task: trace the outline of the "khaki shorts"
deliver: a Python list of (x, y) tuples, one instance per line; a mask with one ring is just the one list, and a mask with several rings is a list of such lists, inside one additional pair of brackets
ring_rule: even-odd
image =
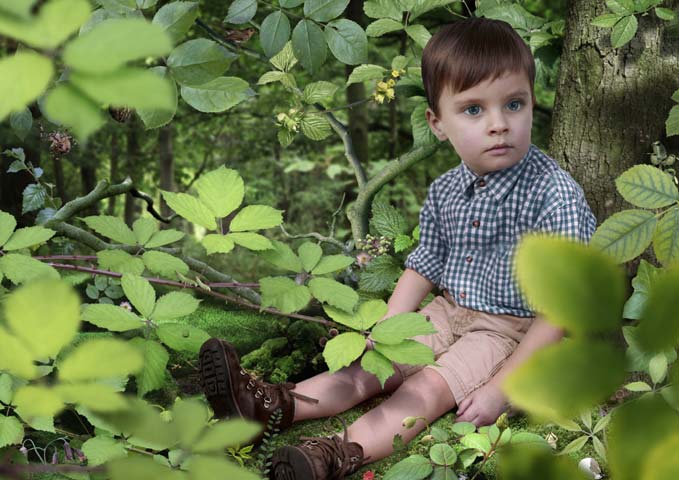
[(536, 317), (521, 317), (505, 314), (492, 314), (460, 307), (446, 292), (445, 297), (439, 296), (418, 312), (430, 318), (438, 333), (413, 337), (413, 339), (427, 345), (433, 350), (436, 362), (439, 366), (408, 365), (394, 363), (394, 366), (404, 379), (425, 368), (431, 368), (438, 372), (447, 383), (458, 405), (468, 395), (491, 379), (494, 374), (501, 368), (505, 360), (515, 349)]

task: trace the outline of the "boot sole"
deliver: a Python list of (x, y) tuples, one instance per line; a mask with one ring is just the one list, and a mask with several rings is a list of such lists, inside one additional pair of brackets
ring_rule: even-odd
[(278, 449), (274, 454), (272, 458), (272, 474), (271, 479), (276, 480), (318, 480), (313, 471), (310, 459), (306, 456), (302, 450), (289, 446), (285, 446)]
[(199, 354), (199, 365), (201, 381), (201, 386), (205, 395), (213, 410), (216, 417), (223, 418), (235, 415), (242, 416), (242, 415), (233, 399), (233, 386), (231, 382), (231, 377), (224, 347), (220, 340), (213, 338), (204, 343), (201, 347)]

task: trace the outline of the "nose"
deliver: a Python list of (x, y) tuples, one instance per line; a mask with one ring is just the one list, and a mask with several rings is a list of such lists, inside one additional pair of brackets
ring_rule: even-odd
[(488, 132), (490, 135), (494, 135), (506, 133), (509, 128), (508, 122), (502, 112), (493, 112), (488, 117)]

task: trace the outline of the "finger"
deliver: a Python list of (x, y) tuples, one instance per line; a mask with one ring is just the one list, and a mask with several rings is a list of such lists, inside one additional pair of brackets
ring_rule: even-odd
[(465, 411), (472, 402), (472, 396), (468, 396), (462, 400), (458, 406), (458, 413), (463, 412)]

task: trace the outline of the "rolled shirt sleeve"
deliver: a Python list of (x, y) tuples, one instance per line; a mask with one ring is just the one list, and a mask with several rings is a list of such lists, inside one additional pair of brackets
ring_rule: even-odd
[(548, 232), (561, 235), (573, 240), (579, 241), (585, 243), (589, 242), (596, 228), (596, 220), (587, 203), (584, 198), (580, 198), (576, 201), (559, 206), (540, 220), (536, 226), (536, 231)]
[(437, 205), (438, 201), (434, 182), (429, 190), (419, 217), (420, 233), (419, 246), (406, 258), (405, 267), (415, 271), (435, 284), (439, 285), (446, 260), (448, 248), (441, 230), (441, 216)]

